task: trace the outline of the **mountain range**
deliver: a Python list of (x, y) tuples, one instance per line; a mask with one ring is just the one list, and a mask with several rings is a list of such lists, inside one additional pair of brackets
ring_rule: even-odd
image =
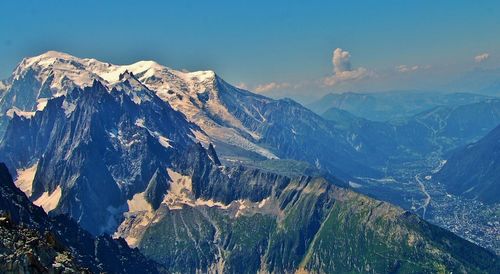
[[(8, 80), (2, 82), (0, 128), (3, 138), (0, 144), (0, 161), (5, 162), (14, 178), (13, 182), (33, 204), (39, 206), (53, 218), (70, 217), (94, 237), (105, 233), (122, 239), (170, 272), (272, 272), (310, 271), (314, 272), (433, 273), (440, 271), (494, 273), (500, 266), (496, 255), (393, 205), (354, 192), (345, 181), (354, 176), (382, 176), (381, 168), (389, 162), (415, 158), (439, 147), (447, 150), (479, 138), (500, 116), (481, 124), (454, 116), (471, 113), (480, 119), (497, 115), (500, 102), (490, 99), (473, 104), (438, 107), (404, 120), (392, 122), (373, 122), (342, 111), (331, 110), (324, 118), (290, 99), (275, 100), (231, 86), (212, 71), (190, 72), (177, 71), (148, 60), (121, 66), (90, 59), (83, 59), (57, 52), (48, 52), (39, 56), (24, 59)], [(25, 201), (24, 207), (38, 208)], [(10, 206), (7, 198), (1, 210)]]
[[(500, 99), (488, 98), (476, 102), (438, 106), (408, 117), (381, 122), (358, 117), (344, 110), (336, 108), (330, 108), (322, 115), (325, 119), (335, 122), (337, 126), (362, 138), (369, 139), (374, 146), (392, 156), (399, 155), (399, 159), (406, 155), (415, 159), (421, 158), (433, 152), (439, 152), (444, 156), (452, 150), (464, 145), (478, 140), (500, 124)], [(365, 140), (359, 141), (366, 144)]]
[(454, 106), (479, 102), (489, 98), (495, 98), (491, 96), (469, 93), (455, 93), (432, 91), (416, 91), (406, 90), (404, 91), (390, 91), (384, 92), (362, 93), (347, 92), (338, 94), (332, 93), (328, 94), (317, 100), (307, 105), (307, 107), (319, 114), (322, 115), (332, 108), (348, 111), (356, 116), (374, 121), (385, 121), (396, 120), (409, 117), (436, 107), (443, 106)]
[[(346, 132), (340, 132), (327, 121), (291, 100), (275, 100), (248, 92), (229, 85), (212, 71), (187, 73), (173, 70), (151, 61), (143, 61), (127, 66), (117, 66), (91, 59), (82, 59), (56, 52), (48, 52), (41, 55), (23, 60), (6, 83), (7, 88), (0, 103), (0, 111), (5, 114), (0, 125), (0, 131), (5, 132), (8, 119), (14, 112), (19, 116), (30, 117), (37, 110), (42, 110), (49, 99), (64, 96), (76, 87), (80, 88), (91, 87), (95, 79), (108, 89), (142, 90), (146, 93), (153, 93), (164, 102), (168, 102), (173, 109), (181, 112), (189, 122), (196, 124), (199, 128), (192, 131), (198, 141), (206, 145), (212, 143), (217, 146), (221, 159), (236, 161), (243, 159), (266, 159), (289, 158), (315, 163), (334, 173), (353, 173), (376, 174), (368, 166), (355, 159), (361, 159), (369, 157)], [(124, 87), (126, 79), (119, 77), (125, 73), (131, 75), (134, 80), (130, 88)], [(129, 93), (137, 103), (143, 101), (133, 92)], [(332, 153), (338, 156), (332, 158)]]

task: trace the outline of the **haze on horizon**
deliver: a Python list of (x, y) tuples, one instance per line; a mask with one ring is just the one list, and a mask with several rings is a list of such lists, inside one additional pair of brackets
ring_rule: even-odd
[(329, 3), (310, 3), (306, 8), (297, 1), (246, 1), (242, 3), (223, 1), (212, 3), (201, 1), (158, 3), (154, 1), (80, 1), (10, 1), (1, 3), (3, 13), (0, 19), (0, 79), (7, 79), (21, 58), (37, 55), (50, 50), (65, 52), (75, 56), (93, 58), (116, 64), (129, 64), (141, 60), (154, 60), (163, 65), (181, 70), (213, 70), (230, 83), (252, 91), (275, 97), (290, 97), (304, 101), (332, 92), (371, 92), (388, 90), (479, 91), (495, 84), (494, 80), (500, 76), (500, 37), (496, 34), (500, 28), (500, 3), (496, 1), (471, 2), (467, 1), (442, 2), (422, 1), (412, 3), (396, 1), (381, 1), (365, 3), (362, 9), (356, 4), (343, 1), (333, 1)]

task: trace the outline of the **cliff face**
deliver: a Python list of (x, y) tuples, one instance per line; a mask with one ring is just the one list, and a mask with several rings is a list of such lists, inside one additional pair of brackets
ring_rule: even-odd
[(300, 270), (323, 273), (348, 272), (385, 273), (435, 273), (441, 271), (460, 273), (494, 273), (499, 267), (499, 260), (494, 254), (424, 221), (413, 215), (387, 203), (381, 202), (357, 193), (319, 177), (302, 176), (292, 177), (245, 167), (221, 167), (214, 163), (203, 148), (195, 145), (186, 158), (186, 164), (181, 163), (175, 167), (178, 172), (169, 172), (173, 181), (169, 192), (156, 210), (151, 208), (130, 212), (120, 227), (117, 235), (123, 236), (129, 243), (137, 247), (147, 256), (162, 264), (171, 271), (227, 273), (240, 272), (254, 273), (259, 271), (280, 273)]
[(138, 192), (143, 192), (157, 170), (165, 170), (173, 160), (173, 155), (186, 150), (188, 146), (194, 144), (191, 130), (198, 128), (187, 122), (181, 114), (173, 110), (150, 91), (145, 90), (143, 95), (146, 99), (139, 105), (133, 102), (133, 97), (124, 91), (108, 90), (97, 81), (93, 86), (83, 90), (75, 89), (64, 96), (49, 100), (43, 111), (39, 111), (31, 118), (16, 116), (12, 118), (0, 147), (0, 160), (5, 161), (13, 174), (18, 173), (18, 170), (32, 167), (34, 171), (33, 178), (28, 187), (31, 200), (40, 204), (53, 214), (67, 214), (71, 217), (78, 220), (81, 226), (97, 236), (103, 232), (112, 233), (116, 227), (118, 217), (126, 200)]

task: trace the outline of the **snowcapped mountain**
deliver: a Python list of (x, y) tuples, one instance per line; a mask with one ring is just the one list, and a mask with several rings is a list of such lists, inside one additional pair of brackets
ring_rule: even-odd
[[(301, 270), (326, 273), (371, 270), (382, 273), (408, 269), (431, 273), (443, 268), (455, 272), (487, 271), (498, 266), (497, 258), (489, 252), (436, 227), (401, 209), (349, 190), (346, 184), (330, 175), (325, 179), (312, 174), (322, 169), (337, 175), (377, 173), (364, 165), (386, 160), (384, 155), (370, 146), (369, 139), (359, 137), (290, 100), (275, 100), (233, 87), (212, 72), (181, 72), (147, 61), (125, 66), (112, 65), (92, 59), (81, 59), (57, 52), (48, 53), (23, 60), (7, 82), (0, 102), (4, 132), (0, 148), (0, 161), (5, 162), (14, 176), (14, 184), (50, 215), (66, 214), (94, 235), (105, 233), (124, 238), (148, 257), (163, 265), (170, 272), (232, 273), (241, 270), (286, 273)], [(288, 158), (305, 161), (309, 172), (293, 172), (294, 161), (261, 161), (246, 165), (231, 164), (242, 159), (261, 159)], [(472, 250), (476, 257), (464, 254), (463, 250)], [(380, 254), (388, 255), (380, 260)]]
[(34, 203), (43, 207), (47, 212), (68, 213), (90, 231), (97, 234), (112, 231), (117, 225), (115, 218), (120, 216), (124, 202), (138, 192), (143, 191), (157, 170), (165, 170), (190, 146), (195, 145), (195, 132), (200, 130), (197, 126), (185, 120), (184, 116), (167, 105), (151, 91), (145, 90), (129, 93), (124, 91), (132, 80), (122, 76), (124, 90), (113, 89), (109, 90), (97, 81), (90, 87), (69, 91), (65, 95), (48, 100), (43, 110), (37, 112), (30, 118), (19, 116), (15, 113), (10, 122), (3, 140), (0, 145), (1, 157), (17, 177), (16, 183), (27, 192)]
[[(140, 90), (150, 90), (174, 109), (183, 113), (189, 121), (197, 125), (200, 130), (192, 130), (195, 137), (207, 147), (209, 143), (214, 143), (222, 160), (290, 158), (307, 161), (337, 174), (375, 172), (365, 166), (381, 157), (368, 154), (370, 145), (357, 142), (349, 133), (338, 130), (332, 124), (298, 104), (290, 100), (275, 100), (234, 87), (227, 83), (212, 71), (187, 72), (177, 71), (160, 65), (152, 61), (142, 61), (129, 65), (115, 65), (92, 59), (81, 59), (62, 53), (51, 51), (38, 56), (24, 59), (6, 82), (7, 89), (0, 103), (0, 113), (4, 114), (0, 127), (0, 133), (5, 130), (7, 120), (15, 113), (19, 116), (31, 117), (34, 111), (43, 109), (48, 99), (63, 96), (76, 87), (81, 88), (91, 86), (96, 79), (109, 89), (124, 90), (133, 96), (134, 102), (139, 103), (148, 98), (140, 98)], [(131, 79), (125, 83), (124, 78)]]
[[(188, 73), (174, 70), (160, 65), (152, 61), (142, 61), (129, 65), (120, 66), (102, 62), (92, 59), (81, 59), (62, 53), (50, 51), (38, 56), (24, 59), (15, 70), (12, 76), (8, 81), (8, 90), (0, 103), (0, 113), (15, 112), (20, 115), (29, 116), (33, 111), (43, 109), (47, 99), (64, 95), (75, 87), (90, 87), (95, 79), (110, 89), (115, 88), (120, 89), (124, 73), (135, 76), (130, 86), (125, 88), (132, 91), (146, 87), (154, 91), (163, 100), (169, 102), (172, 107), (181, 111), (192, 121), (208, 132), (213, 139), (222, 139), (226, 143), (253, 151), (267, 158), (277, 158), (274, 154), (241, 136), (238, 132), (257, 138), (256, 134), (242, 126), (240, 122), (229, 114), (218, 99), (215, 85), (217, 77), (213, 71), (204, 71)], [(197, 137), (205, 144), (209, 144), (209, 138), (201, 131), (197, 131)], [(217, 118), (221, 122), (215, 122), (213, 117)], [(211, 100), (202, 101), (210, 97)]]

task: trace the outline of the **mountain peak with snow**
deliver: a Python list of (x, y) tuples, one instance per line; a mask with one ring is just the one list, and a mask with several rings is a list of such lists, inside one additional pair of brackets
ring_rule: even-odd
[(77, 58), (69, 54), (62, 52), (54, 51), (50, 50), (52, 51), (48, 51), (36, 56), (25, 58), (26, 63), (29, 64), (43, 60), (54, 59), (62, 59), (66, 60), (73, 59), (77, 59)]
[(107, 84), (114, 84), (120, 80), (119, 76), (126, 71), (134, 74), (139, 80), (144, 81), (150, 78), (155, 79), (149, 83), (160, 80), (167, 81), (174, 76), (186, 81), (202, 82), (215, 79), (215, 71), (198, 71), (190, 72), (171, 69), (156, 62), (151, 60), (143, 60), (127, 65), (117, 65), (101, 61), (91, 58), (80, 58), (66, 53), (55, 51), (48, 51), (39, 55), (26, 58), (18, 65), (13, 74), (13, 79), (19, 79), (26, 75), (29, 71), (34, 71), (39, 81), (44, 82), (50, 77), (53, 77), (55, 82), (51, 87), (54, 91), (60, 90), (63, 81), (71, 81), (76, 86), (81, 87), (90, 86), (95, 78)]
[(199, 125), (204, 132), (197, 133), (197, 139), (205, 145), (217, 139), (230, 145), (253, 151), (267, 158), (277, 158), (271, 151), (256, 144), (260, 137), (254, 129), (246, 128), (231, 112), (221, 97), (220, 91), (226, 94), (236, 90), (219, 78), (215, 72), (211, 70), (189, 72), (184, 70), (175, 70), (153, 61), (140, 61), (127, 65), (117, 65), (88, 58), (79, 58), (65, 53), (54, 51), (49, 51), (40, 55), (24, 59), (15, 70), (8, 83), (14, 85), (0, 103), (0, 111), (4, 113), (15, 107), (18, 112), (22, 111), (30, 113), (40, 109), (42, 105), (52, 98), (63, 96), (75, 88), (91, 87), (95, 81), (99, 81), (109, 90), (115, 89), (125, 92), (137, 104), (151, 99), (149, 93), (143, 91), (150, 90), (174, 109), (183, 113), (189, 121)]

